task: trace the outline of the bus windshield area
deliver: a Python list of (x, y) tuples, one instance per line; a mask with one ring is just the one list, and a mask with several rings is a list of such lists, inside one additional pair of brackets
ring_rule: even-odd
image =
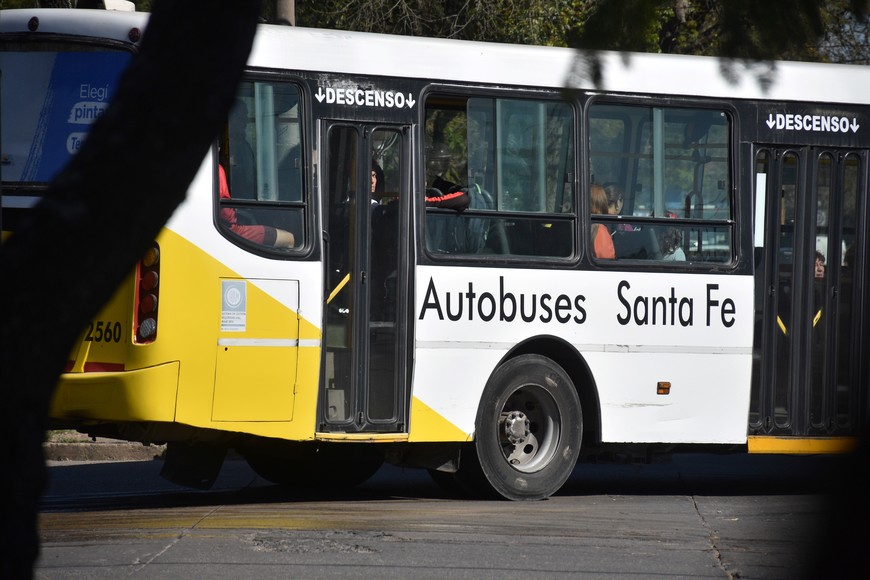
[(47, 184), (81, 147), (92, 124), (104, 113), (115, 91), (121, 74), (131, 59), (131, 53), (87, 46), (52, 43), (4, 43), (0, 48), (0, 157), (3, 182), (17, 184)]

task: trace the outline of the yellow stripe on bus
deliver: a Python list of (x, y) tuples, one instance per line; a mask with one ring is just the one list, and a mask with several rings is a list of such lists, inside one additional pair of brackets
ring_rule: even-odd
[(814, 437), (770, 436), (748, 436), (748, 453), (771, 454), (820, 454), (849, 453), (856, 449), (858, 442), (857, 437)]
[(439, 413), (424, 403), (419, 398), (413, 397), (411, 405), (410, 427), (411, 427), (409, 442), (465, 442), (471, 440), (471, 435), (461, 430)]

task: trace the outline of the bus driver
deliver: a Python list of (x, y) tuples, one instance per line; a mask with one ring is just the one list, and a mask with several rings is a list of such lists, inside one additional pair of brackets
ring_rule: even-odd
[[(287, 231), (270, 226), (262, 225), (247, 225), (239, 224), (236, 209), (229, 207), (221, 208), (221, 219), (230, 231), (243, 238), (259, 244), (280, 249), (290, 249), (294, 247), (295, 243), (294, 235)], [(221, 199), (231, 199), (229, 188), (224, 167), (219, 164), (219, 186)]]

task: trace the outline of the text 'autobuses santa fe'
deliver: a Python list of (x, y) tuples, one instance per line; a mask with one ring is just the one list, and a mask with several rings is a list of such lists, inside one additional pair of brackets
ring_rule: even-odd
[[(366, 480), (383, 461), (429, 469), (439, 484), (517, 499), (544, 498), (561, 488), (580, 458), (609, 451), (632, 453), (703, 446), (737, 451), (811, 453), (843, 451), (853, 444), (867, 405), (868, 349), (867, 256), (870, 68), (781, 62), (762, 68), (708, 58), (600, 53), (601, 82), (589, 81), (590, 56), (571, 50), (262, 26), (226, 126), (176, 212), (118, 292), (84, 331), (59, 382), (51, 413), (61, 423), (90, 433), (142, 442), (168, 442), (164, 472), (174, 480), (207, 487), (232, 447), (267, 479), (291, 486), (347, 486)], [(4, 11), (0, 20), (3, 230), (10, 236), (106, 108), (147, 24), (147, 14), (78, 10)]]

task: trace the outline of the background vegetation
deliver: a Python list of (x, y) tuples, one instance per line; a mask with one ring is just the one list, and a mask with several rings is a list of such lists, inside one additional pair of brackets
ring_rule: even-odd
[[(707, 55), (739, 59), (778, 59), (870, 64), (867, 18), (870, 0), (637, 0), (295, 0), (296, 24), (300, 26), (421, 36), (598, 49)], [(2, 0), (2, 7), (69, 6), (86, 0)], [(264, 21), (273, 21), (277, 3), (294, 5), (293, 0), (265, 0), (262, 16)], [(139, 11), (149, 11), (154, 0), (133, 0)]]

